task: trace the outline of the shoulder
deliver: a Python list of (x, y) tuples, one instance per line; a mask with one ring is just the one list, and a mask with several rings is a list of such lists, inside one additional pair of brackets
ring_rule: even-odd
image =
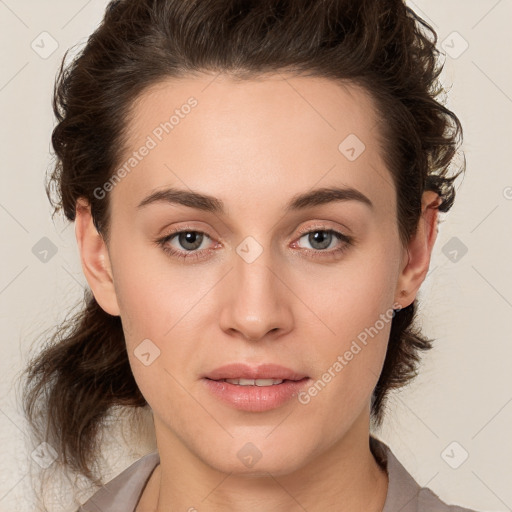
[(383, 512), (394, 512), (399, 509), (402, 512), (477, 512), (475, 510), (447, 504), (429, 488), (420, 486), (412, 476), (400, 462), (385, 443), (370, 435), (370, 445), (372, 452), (381, 465), (385, 468), (388, 474), (389, 483), (387, 496)]
[(81, 506), (77, 512), (113, 512), (121, 510), (124, 512), (134, 512), (143, 490), (153, 471), (160, 462), (159, 453), (155, 451), (139, 459), (118, 475), (102, 487)]
[[(385, 443), (372, 436), (370, 442), (372, 452), (381, 465), (386, 469), (389, 481), (388, 490), (383, 512), (395, 512), (399, 510), (403, 512), (477, 512), (475, 510), (447, 504), (428, 488), (420, 486), (400, 462)], [(153, 471), (160, 461), (158, 452), (153, 452), (138, 460), (101, 488), (85, 503), (76, 512), (115, 512), (122, 505), (123, 512), (134, 512), (143, 490)]]

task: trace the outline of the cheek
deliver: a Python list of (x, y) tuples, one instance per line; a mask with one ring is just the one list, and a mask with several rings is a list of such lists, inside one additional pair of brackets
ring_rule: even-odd
[(161, 339), (165, 338), (178, 322), (188, 321), (187, 314), (207, 291), (211, 272), (198, 270), (189, 265), (181, 265), (168, 259), (162, 250), (145, 241), (135, 241), (131, 244), (127, 236), (123, 237), (122, 230), (118, 229), (116, 240), (113, 240), (112, 260), (116, 294), (129, 343), (136, 343), (138, 339), (150, 338)]
[(199, 270), (192, 265), (184, 266), (169, 262), (157, 251), (148, 247), (131, 247), (129, 252), (119, 244), (112, 257), (115, 285), (126, 343), (133, 374), (142, 393), (151, 405), (155, 397), (165, 398), (165, 388), (176, 386), (171, 375), (178, 375), (185, 368), (190, 368), (190, 362), (196, 360), (200, 342), (204, 337), (205, 330), (212, 331), (214, 319), (219, 317), (214, 312), (215, 303), (209, 292), (220, 278), (214, 270)]
[[(312, 289), (310, 306), (323, 321), (318, 324), (323, 336), (317, 336), (318, 341), (310, 358), (317, 372), (319, 382), (305, 394), (303, 402), (311, 404), (317, 414), (332, 414), (342, 421), (342, 416), (364, 405), (369, 398), (377, 382), (385, 358), (393, 314), (394, 294), (398, 272), (399, 247), (393, 248), (384, 243), (376, 243), (373, 251), (364, 251), (346, 260), (337, 269), (329, 271), (329, 275), (310, 274), (302, 276), (301, 287)], [(336, 407), (325, 407), (326, 403), (336, 404)]]
[(323, 322), (322, 332), (327, 335), (330, 333), (341, 342), (354, 338), (364, 329), (371, 326), (379, 319), (381, 314), (392, 313), (399, 266), (399, 246), (386, 243), (384, 236), (381, 240), (373, 241), (361, 249), (357, 248), (337, 264), (330, 266), (304, 268), (302, 272), (296, 272), (294, 278), (294, 287)]
[[(294, 331), (289, 337), (302, 360), (307, 361), (316, 377), (326, 382), (331, 377), (317, 404), (328, 402), (362, 405), (376, 383), (385, 356), (397, 274), (397, 253), (383, 237), (366, 248), (354, 252), (337, 263), (322, 265), (306, 260), (277, 269), (284, 282), (291, 285), (290, 290), (283, 295), (283, 300), (288, 301), (294, 318)], [(132, 370), (139, 386), (146, 399), (165, 393), (166, 386), (162, 387), (162, 379), (173, 379), (166, 371), (179, 377), (191, 361), (196, 361), (198, 353), (212, 354), (201, 342), (210, 338), (205, 332), (218, 339), (225, 336), (219, 329), (220, 303), (229, 308), (233, 305), (221, 300), (229, 280), (221, 281), (226, 269), (222, 265), (180, 264), (169, 261), (153, 248), (141, 246), (122, 247), (119, 243), (119, 250), (112, 255), (116, 289)], [(139, 346), (145, 339), (149, 354), (160, 352), (151, 365), (146, 367), (137, 356)]]

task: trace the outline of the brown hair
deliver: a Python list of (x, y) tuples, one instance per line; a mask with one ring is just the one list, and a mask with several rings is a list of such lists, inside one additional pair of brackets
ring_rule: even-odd
[[(58, 122), (51, 138), (57, 160), (47, 183), (47, 193), (56, 213), (62, 209), (69, 220), (74, 221), (77, 198), (84, 197), (89, 201), (97, 230), (108, 240), (109, 200), (97, 198), (93, 192), (110, 178), (120, 162), (131, 106), (146, 88), (168, 77), (186, 77), (201, 72), (223, 72), (241, 80), (283, 71), (327, 78), (360, 85), (374, 97), (381, 122), (382, 147), (386, 165), (393, 177), (397, 195), (397, 220), (402, 243), (406, 243), (414, 233), (420, 216), (422, 191), (433, 190), (441, 195), (439, 211), (447, 212), (454, 202), (454, 179), (464, 170), (465, 161), (456, 174), (448, 171), (462, 137), (462, 128), (456, 115), (436, 100), (443, 89), (438, 79), (441, 69), (435, 31), (400, 0), (258, 0), (241, 2), (236, 0), (117, 0), (108, 6), (103, 21), (71, 63), (65, 66), (65, 55), (55, 85), (53, 107)], [(26, 414), (32, 425), (59, 453), (64, 465), (93, 479), (92, 466), (97, 448), (97, 434), (108, 411), (115, 405), (139, 408), (147, 405), (134, 380), (128, 360), (120, 318), (105, 313), (87, 289), (83, 308), (57, 328), (44, 348), (26, 369), (27, 383), (23, 399)], [(402, 387), (416, 375), (421, 352), (433, 346), (414, 324), (417, 301), (394, 315), (384, 367), (373, 394), (371, 416), (377, 427), (382, 423), (386, 396), (391, 389)]]

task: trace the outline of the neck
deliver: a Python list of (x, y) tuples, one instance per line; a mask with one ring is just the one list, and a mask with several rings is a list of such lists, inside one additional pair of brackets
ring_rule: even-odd
[(382, 512), (387, 494), (388, 480), (386, 471), (381, 468), (370, 451), (368, 429), (354, 428), (326, 452), (321, 454), (293, 472), (281, 475), (265, 474), (254, 476), (223, 473), (204, 463), (188, 451), (177, 438), (166, 439), (166, 443), (158, 443), (161, 463), (152, 474), (137, 508), (137, 512), (162, 512), (170, 510), (228, 512), (241, 509), (247, 512), (258, 512), (263, 509), (267, 512), (331, 512), (347, 512), (355, 510), (364, 510), (368, 512)]

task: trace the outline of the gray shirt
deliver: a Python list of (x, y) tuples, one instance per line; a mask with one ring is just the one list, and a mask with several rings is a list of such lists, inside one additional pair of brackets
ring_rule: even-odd
[[(418, 484), (394, 455), (388, 446), (383, 442), (370, 435), (370, 444), (372, 452), (382, 467), (386, 469), (389, 481), (386, 501), (382, 512), (475, 512), (474, 510), (446, 504), (433, 491)], [(151, 474), (160, 461), (158, 452), (153, 452), (138, 460), (96, 492), (77, 512), (135, 512), (138, 501)]]

